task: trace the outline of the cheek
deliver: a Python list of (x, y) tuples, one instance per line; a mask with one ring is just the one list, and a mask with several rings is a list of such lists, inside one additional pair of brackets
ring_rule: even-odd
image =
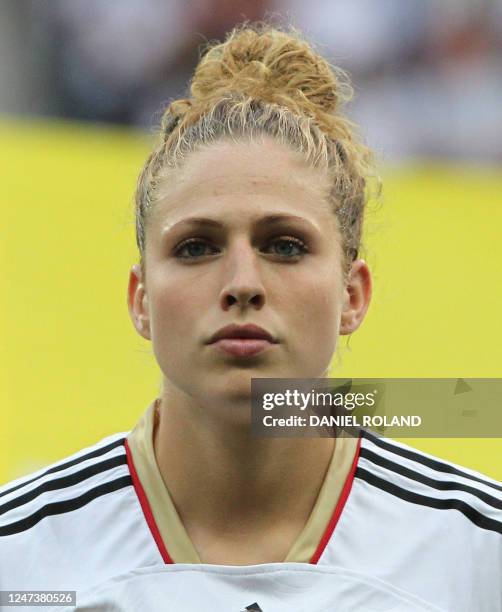
[(155, 352), (161, 351), (166, 359), (171, 355), (176, 355), (175, 349), (179, 349), (187, 335), (193, 332), (195, 324), (200, 315), (202, 304), (201, 290), (197, 288), (197, 284), (191, 283), (164, 283), (164, 284), (151, 287), (150, 300), (151, 330)]
[(313, 276), (309, 275), (302, 283), (297, 283), (283, 297), (283, 309), (289, 312), (291, 326), (290, 329), (296, 330), (294, 337), (297, 342), (310, 349), (310, 353), (316, 350), (325, 354), (335, 351), (339, 328), (342, 308), (342, 290), (337, 278), (327, 277), (313, 280)]

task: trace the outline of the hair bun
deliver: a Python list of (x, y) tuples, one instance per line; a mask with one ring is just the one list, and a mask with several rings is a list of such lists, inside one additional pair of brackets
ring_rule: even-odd
[(338, 218), (344, 255), (344, 273), (348, 273), (360, 246), (364, 208), (369, 196), (368, 179), (375, 178), (376, 193), (379, 193), (379, 179), (374, 173), (372, 151), (360, 140), (357, 127), (339, 111), (340, 105), (351, 97), (352, 91), (348, 78), (343, 71), (332, 65), (295, 29), (280, 30), (267, 23), (238, 25), (227, 36), (224, 42), (210, 44), (196, 67), (191, 83), (191, 95), (171, 102), (163, 114), (159, 143), (142, 170), (136, 192), (137, 220), (136, 235), (143, 263), (146, 240), (146, 222), (150, 209), (158, 199), (160, 186), (174, 179), (169, 170), (180, 168), (189, 156), (201, 146), (208, 146), (223, 138), (235, 138), (267, 134), (300, 153), (308, 165), (326, 170), (330, 186), (327, 198)]
[(239, 93), (265, 101), (289, 107), (292, 111), (309, 115), (315, 118), (326, 113), (333, 114), (339, 105), (351, 97), (351, 89), (342, 71), (333, 67), (307, 43), (293, 27), (287, 32), (266, 26), (254, 25), (246, 25), (235, 28), (230, 32), (224, 42), (210, 45), (197, 66), (191, 85), (191, 94), (195, 103), (204, 105), (212, 100), (227, 96), (231, 93)]

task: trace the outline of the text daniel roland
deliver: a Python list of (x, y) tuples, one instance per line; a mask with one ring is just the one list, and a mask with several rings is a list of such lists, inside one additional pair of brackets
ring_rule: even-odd
[(270, 414), (263, 416), (263, 425), (267, 427), (286, 427), (327, 426), (343, 428), (352, 427), (419, 427), (422, 421), (421, 417), (417, 415), (390, 416), (382, 415), (363, 415), (359, 418), (356, 414), (344, 415), (327, 415), (323, 416), (311, 415), (307, 417), (303, 417), (296, 415), (291, 415), (287, 417), (274, 417)]

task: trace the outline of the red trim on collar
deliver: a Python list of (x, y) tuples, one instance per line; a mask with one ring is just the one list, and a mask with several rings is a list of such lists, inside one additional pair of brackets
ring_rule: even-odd
[(351, 490), (358, 462), (361, 443), (361, 437), (359, 437), (355, 454), (351, 468), (345, 482), (338, 501), (330, 520), (317, 548), (309, 563), (316, 565), (333, 534), (335, 528), (339, 520)]
[(150, 504), (139, 478), (135, 468), (132, 456), (127, 439), (124, 441), (126, 452), (128, 465), (134, 488), (138, 498), (146, 521), (161, 555), (166, 564), (173, 564), (174, 562), (168, 553), (153, 515)]

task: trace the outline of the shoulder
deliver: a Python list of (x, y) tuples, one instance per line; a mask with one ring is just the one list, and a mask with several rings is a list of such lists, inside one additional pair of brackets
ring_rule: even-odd
[(18, 479), (0, 487), (0, 538), (33, 529), (44, 519), (50, 516), (59, 516), (75, 511), (96, 499), (131, 484), (124, 443), (127, 433), (117, 433), (62, 460), (48, 466), (28, 476)]
[(126, 433), (117, 433), (68, 457), (32, 474), (9, 483), (0, 488), (0, 588), (45, 590), (89, 587), (97, 582), (138, 565), (147, 565), (158, 560), (159, 556), (145, 522), (134, 490), (127, 460)]
[(433, 514), (444, 519), (453, 515), (461, 514), (467, 520), (460, 523), (467, 529), (483, 530), (502, 536), (502, 483), (476, 471), (439, 458), (396, 441), (381, 438), (367, 431), (363, 431), (358, 464), (355, 477), (370, 487), (408, 504), (433, 510)]

